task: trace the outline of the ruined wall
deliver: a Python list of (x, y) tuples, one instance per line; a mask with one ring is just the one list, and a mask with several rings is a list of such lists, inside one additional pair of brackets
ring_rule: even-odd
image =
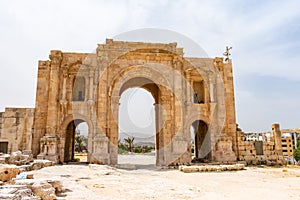
[(271, 133), (272, 135), (269, 139), (269, 141), (246, 141), (246, 138), (245, 133), (240, 130), (238, 130), (238, 136), (239, 140), (238, 145), (238, 160), (240, 161), (244, 161), (248, 164), (256, 165), (258, 164), (277, 165), (281, 165), (285, 164), (285, 162), (282, 151), (281, 136), (281, 134), (279, 124), (273, 124)]
[(34, 109), (30, 108), (7, 108), (6, 107), (5, 112), (1, 113), (0, 118), (0, 142), (4, 143), (8, 142), (7, 149), (8, 147), (7, 152), (10, 153), (19, 150), (31, 150), (32, 138), (32, 132), (34, 113)]

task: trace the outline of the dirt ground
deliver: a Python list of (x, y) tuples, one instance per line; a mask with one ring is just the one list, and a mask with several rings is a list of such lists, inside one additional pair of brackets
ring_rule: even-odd
[(195, 173), (184, 173), (177, 170), (169, 170), (161, 169), (150, 164), (151, 157), (138, 157), (128, 156), (126, 161), (125, 157), (120, 159), (123, 163), (138, 162), (148, 158), (144, 169), (141, 164), (137, 170), (125, 170), (103, 165), (77, 165), (79, 164), (60, 165), (44, 168), (33, 173), (36, 178), (49, 178), (61, 180), (64, 192), (59, 199), (161, 199), (252, 199), (300, 199), (300, 168), (267, 168), (247, 167), (246, 170), (233, 172), (217, 172)]

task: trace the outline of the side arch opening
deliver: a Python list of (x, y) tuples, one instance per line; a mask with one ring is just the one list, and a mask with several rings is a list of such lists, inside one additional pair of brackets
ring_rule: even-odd
[(210, 135), (208, 130), (208, 126), (204, 121), (200, 120), (196, 120), (191, 124), (190, 128), (191, 140), (191, 148), (192, 162), (207, 162), (211, 161), (211, 140)]
[(88, 144), (88, 138), (89, 128), (87, 123), (83, 120), (79, 119), (75, 119), (70, 122), (67, 127), (66, 132), (65, 139), (64, 158), (64, 162), (87, 162)]

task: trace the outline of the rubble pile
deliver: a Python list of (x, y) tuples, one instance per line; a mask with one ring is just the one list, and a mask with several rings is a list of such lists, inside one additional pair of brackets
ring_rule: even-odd
[(52, 166), (54, 162), (46, 160), (34, 160), (30, 151), (24, 152), (18, 151), (11, 154), (0, 154), (0, 199), (27, 200), (50, 200), (57, 199), (56, 195), (62, 192), (62, 186), (60, 180), (46, 180), (34, 179), (33, 174), (29, 171), (40, 169), (46, 167)]

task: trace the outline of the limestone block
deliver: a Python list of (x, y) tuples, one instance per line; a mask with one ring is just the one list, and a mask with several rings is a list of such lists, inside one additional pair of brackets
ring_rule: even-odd
[(55, 190), (52, 186), (52, 185), (48, 183), (45, 181), (40, 181), (42, 182), (37, 182), (32, 185), (32, 190), (35, 195), (40, 197), (43, 200), (52, 200), (56, 199)]
[(5, 181), (3, 182), (8, 181), (13, 179), (11, 178), (16, 178), (17, 174), (21, 171), (20, 170), (17, 166), (13, 165), (1, 164), (0, 167), (0, 181)]
[(53, 162), (48, 160), (34, 160), (34, 161), (31, 165), (31, 170), (36, 170), (46, 167), (53, 166)]
[(236, 160), (236, 156), (234, 152), (232, 150), (232, 141), (228, 138), (223, 138), (219, 140), (216, 145), (216, 151), (215, 153), (216, 161), (223, 162), (234, 161)]
[(0, 199), (2, 200), (6, 199), (21, 200), (40, 200), (40, 198), (36, 196), (32, 193), (31, 189), (29, 188), (25, 185), (5, 185), (0, 187)]
[(266, 150), (265, 149), (264, 154), (269, 155), (271, 154), (271, 151), (270, 150)]
[(199, 172), (199, 169), (197, 167), (191, 166), (183, 166), (182, 168), (181, 166), (181, 171), (186, 173)]
[(31, 179), (16, 179), (18, 180), (14, 180), (14, 184), (17, 185), (24, 185), (31, 188), (32, 185), (37, 182), (37, 180)]
[(246, 155), (248, 156), (244, 156), (244, 158), (246, 161), (250, 161), (255, 159), (255, 157), (251, 155)]
[(0, 159), (0, 164), (8, 164), (9, 163), (10, 155), (8, 154), (2, 154), (1, 152)]
[(238, 149), (241, 151), (245, 150), (246, 146), (243, 144), (239, 144)]
[(26, 173), (26, 178), (29, 179), (33, 179), (34, 177), (33, 173)]
[(62, 192), (62, 185), (60, 181), (58, 180), (47, 180), (48, 183), (51, 184), (51, 185), (55, 190), (56, 195), (57, 193)]
[(248, 153), (245, 151), (239, 151), (239, 155), (242, 156), (246, 155)]
[(245, 159), (244, 155), (240, 155), (242, 156), (239, 156), (239, 160), (241, 161), (245, 161)]
[(21, 165), (25, 165), (29, 163), (33, 160), (32, 154), (27, 155), (26, 153), (26, 155), (24, 154), (20, 151), (16, 151), (16, 152), (11, 153), (9, 160), (9, 164)]
[(237, 170), (244, 170), (245, 168), (245, 164), (239, 163), (237, 165), (236, 163)]

